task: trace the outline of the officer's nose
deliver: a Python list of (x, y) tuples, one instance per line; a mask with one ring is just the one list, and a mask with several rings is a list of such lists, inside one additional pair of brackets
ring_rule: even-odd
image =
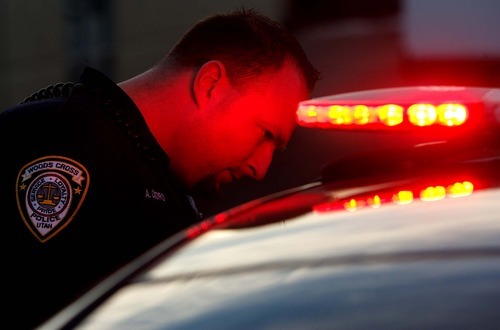
[(272, 160), (275, 148), (273, 144), (269, 143), (270, 144), (265, 144), (260, 146), (251, 157), (247, 162), (248, 172), (249, 170), (249, 176), (257, 180), (262, 180), (265, 176)]

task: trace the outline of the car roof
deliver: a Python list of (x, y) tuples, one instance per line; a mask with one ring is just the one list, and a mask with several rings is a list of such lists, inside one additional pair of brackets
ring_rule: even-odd
[[(399, 315), (395, 309), (380, 325), (389, 326), (396, 321), (403, 325), (419, 325), (418, 315), (429, 312), (433, 302), (438, 306), (449, 305), (447, 325), (462, 326), (468, 322), (478, 321), (480, 317), (499, 320), (497, 314), (488, 307), (475, 316), (472, 312), (481, 309), (468, 301), (472, 283), (486, 286), (490, 291), (481, 303), (495, 306), (500, 300), (500, 288), (496, 285), (500, 267), (500, 223), (498, 219), (500, 188), (485, 190), (464, 198), (450, 198), (433, 202), (417, 202), (405, 205), (392, 204), (376, 209), (366, 209), (354, 212), (307, 213), (279, 222), (247, 228), (208, 230), (169, 257), (156, 262), (156, 266), (130, 282), (85, 323), (86, 327), (135, 328), (184, 328), (201, 327), (205, 328), (262, 327), (276, 328), (304, 324), (315, 328), (330, 324), (368, 326), (373, 323), (372, 313), (384, 312), (381, 307), (402, 304), (410, 297), (415, 300), (411, 312), (400, 306)], [(365, 320), (334, 313), (333, 305), (351, 313), (359, 309), (367, 313)], [(468, 309), (469, 317), (457, 316), (453, 320), (453, 310)], [(451, 290), (454, 295), (435, 297), (436, 292), (443, 294)], [(319, 311), (306, 304), (321, 306)], [(404, 313), (406, 320), (398, 320)], [(420, 296), (413, 294), (420, 289)], [(247, 323), (246, 318), (254, 323)]]

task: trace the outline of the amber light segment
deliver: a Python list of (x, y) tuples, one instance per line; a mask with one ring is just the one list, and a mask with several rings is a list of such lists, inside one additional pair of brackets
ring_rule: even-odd
[(458, 126), (463, 124), (467, 120), (468, 116), (468, 111), (467, 107), (462, 104), (455, 104), (445, 103), (447, 104), (442, 104), (437, 107), (438, 122), (443, 125), (448, 126)]
[(351, 124), (353, 119), (351, 111), (349, 107), (345, 106), (335, 105), (333, 105), (329, 107), (328, 114), (329, 121), (334, 124)]
[(368, 204), (373, 208), (377, 208), (381, 206), (381, 198), (377, 195), (376, 195), (372, 198), (368, 198)]
[(318, 114), (317, 110), (315, 106), (301, 106), (298, 108), (297, 115), (298, 119), (303, 122), (309, 123), (313, 123), (317, 121)]
[(386, 104), (388, 105), (384, 105), (377, 107), (378, 116), (380, 121), (386, 125), (389, 126), (395, 126), (401, 124), (403, 120), (403, 109), (401, 106), (393, 104)]
[(363, 105), (358, 105), (354, 107), (353, 115), (354, 121), (357, 124), (362, 124), (360, 125), (366, 124), (373, 121), (373, 117), (372, 112), (367, 106)]
[(354, 199), (352, 199), (344, 203), (344, 208), (349, 211), (356, 211), (358, 206), (358, 202)]
[(442, 186), (436, 186), (434, 187), (428, 187), (422, 190), (420, 194), (420, 199), (423, 201), (431, 201), (440, 200), (446, 197), (446, 189)]
[(408, 119), (413, 125), (420, 126), (429, 126), (435, 123), (437, 118), (436, 108), (430, 104), (412, 104), (408, 109), (407, 113)]
[(465, 181), (463, 182), (457, 182), (447, 187), (447, 191), (449, 196), (452, 197), (457, 197), (466, 196), (471, 195), (474, 189), (474, 185), (469, 181)]
[(394, 194), (393, 199), (394, 202), (398, 204), (408, 204), (412, 202), (413, 200), (413, 193), (410, 191), (400, 191), (396, 194)]

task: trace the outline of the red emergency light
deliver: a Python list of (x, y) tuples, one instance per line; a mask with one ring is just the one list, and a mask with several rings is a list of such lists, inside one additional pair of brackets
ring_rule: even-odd
[(319, 213), (342, 210), (345, 210), (353, 212), (365, 207), (374, 208), (378, 208), (383, 204), (394, 204), (403, 205), (412, 203), (416, 200), (425, 202), (436, 201), (448, 198), (454, 198), (468, 196), (472, 194), (474, 190), (474, 185), (470, 180), (452, 182), (445, 185), (440, 185), (417, 187), (410, 189), (400, 189), (393, 191), (385, 191), (362, 196), (353, 196), (347, 198), (319, 204), (313, 206), (313, 211)]
[(482, 117), (491, 114), (494, 122), (498, 123), (500, 116), (496, 113), (500, 112), (500, 89), (473, 87), (441, 86), (420, 86), (416, 87), (405, 87), (369, 90), (352, 93), (339, 94), (307, 100), (300, 103), (296, 112), (298, 124), (304, 127), (312, 127), (328, 129), (393, 129), (397, 128), (410, 129), (421, 127), (452, 127), (465, 126), (476, 121), (483, 121)]

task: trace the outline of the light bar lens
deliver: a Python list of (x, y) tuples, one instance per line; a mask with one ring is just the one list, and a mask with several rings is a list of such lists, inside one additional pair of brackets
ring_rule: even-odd
[(424, 186), (423, 189), (407, 190), (398, 190), (392, 193), (388, 192), (382, 195), (378, 194), (371, 196), (360, 196), (356, 198), (351, 197), (345, 200), (337, 200), (313, 206), (313, 211), (321, 213), (326, 212), (340, 210), (346, 210), (352, 212), (368, 207), (373, 208), (379, 208), (383, 204), (394, 204), (401, 205), (410, 204), (417, 200), (425, 202), (429, 202), (441, 200), (447, 198), (454, 198), (468, 196), (472, 194), (474, 190), (474, 184), (470, 181), (458, 181), (448, 185)]
[(419, 126), (428, 126), (433, 124), (436, 122), (437, 116), (436, 107), (430, 104), (412, 104), (408, 109), (408, 118), (410, 122), (414, 125)]
[(448, 126), (458, 126), (464, 123), (468, 116), (468, 110), (464, 105), (460, 104), (443, 104), (437, 107), (438, 122), (443, 125)]
[(401, 124), (403, 121), (403, 117), (404, 111), (402, 107), (397, 105), (391, 104), (387, 104), (389, 105), (384, 105), (377, 107), (372, 110), (374, 114), (373, 118), (376, 120), (378, 116), (379, 121), (388, 126), (395, 126)]
[(297, 112), (297, 118), (300, 124), (304, 126), (332, 126), (363, 125), (379, 123), (389, 127), (396, 126), (406, 123), (421, 127), (434, 125), (449, 126), (459, 126), (465, 123), (468, 117), (469, 112), (467, 107), (463, 104), (453, 103), (432, 104), (426, 103), (416, 103), (405, 107), (394, 104), (386, 104), (375, 106), (370, 106), (361, 104), (353, 105), (313, 105), (309, 104), (299, 105)]

